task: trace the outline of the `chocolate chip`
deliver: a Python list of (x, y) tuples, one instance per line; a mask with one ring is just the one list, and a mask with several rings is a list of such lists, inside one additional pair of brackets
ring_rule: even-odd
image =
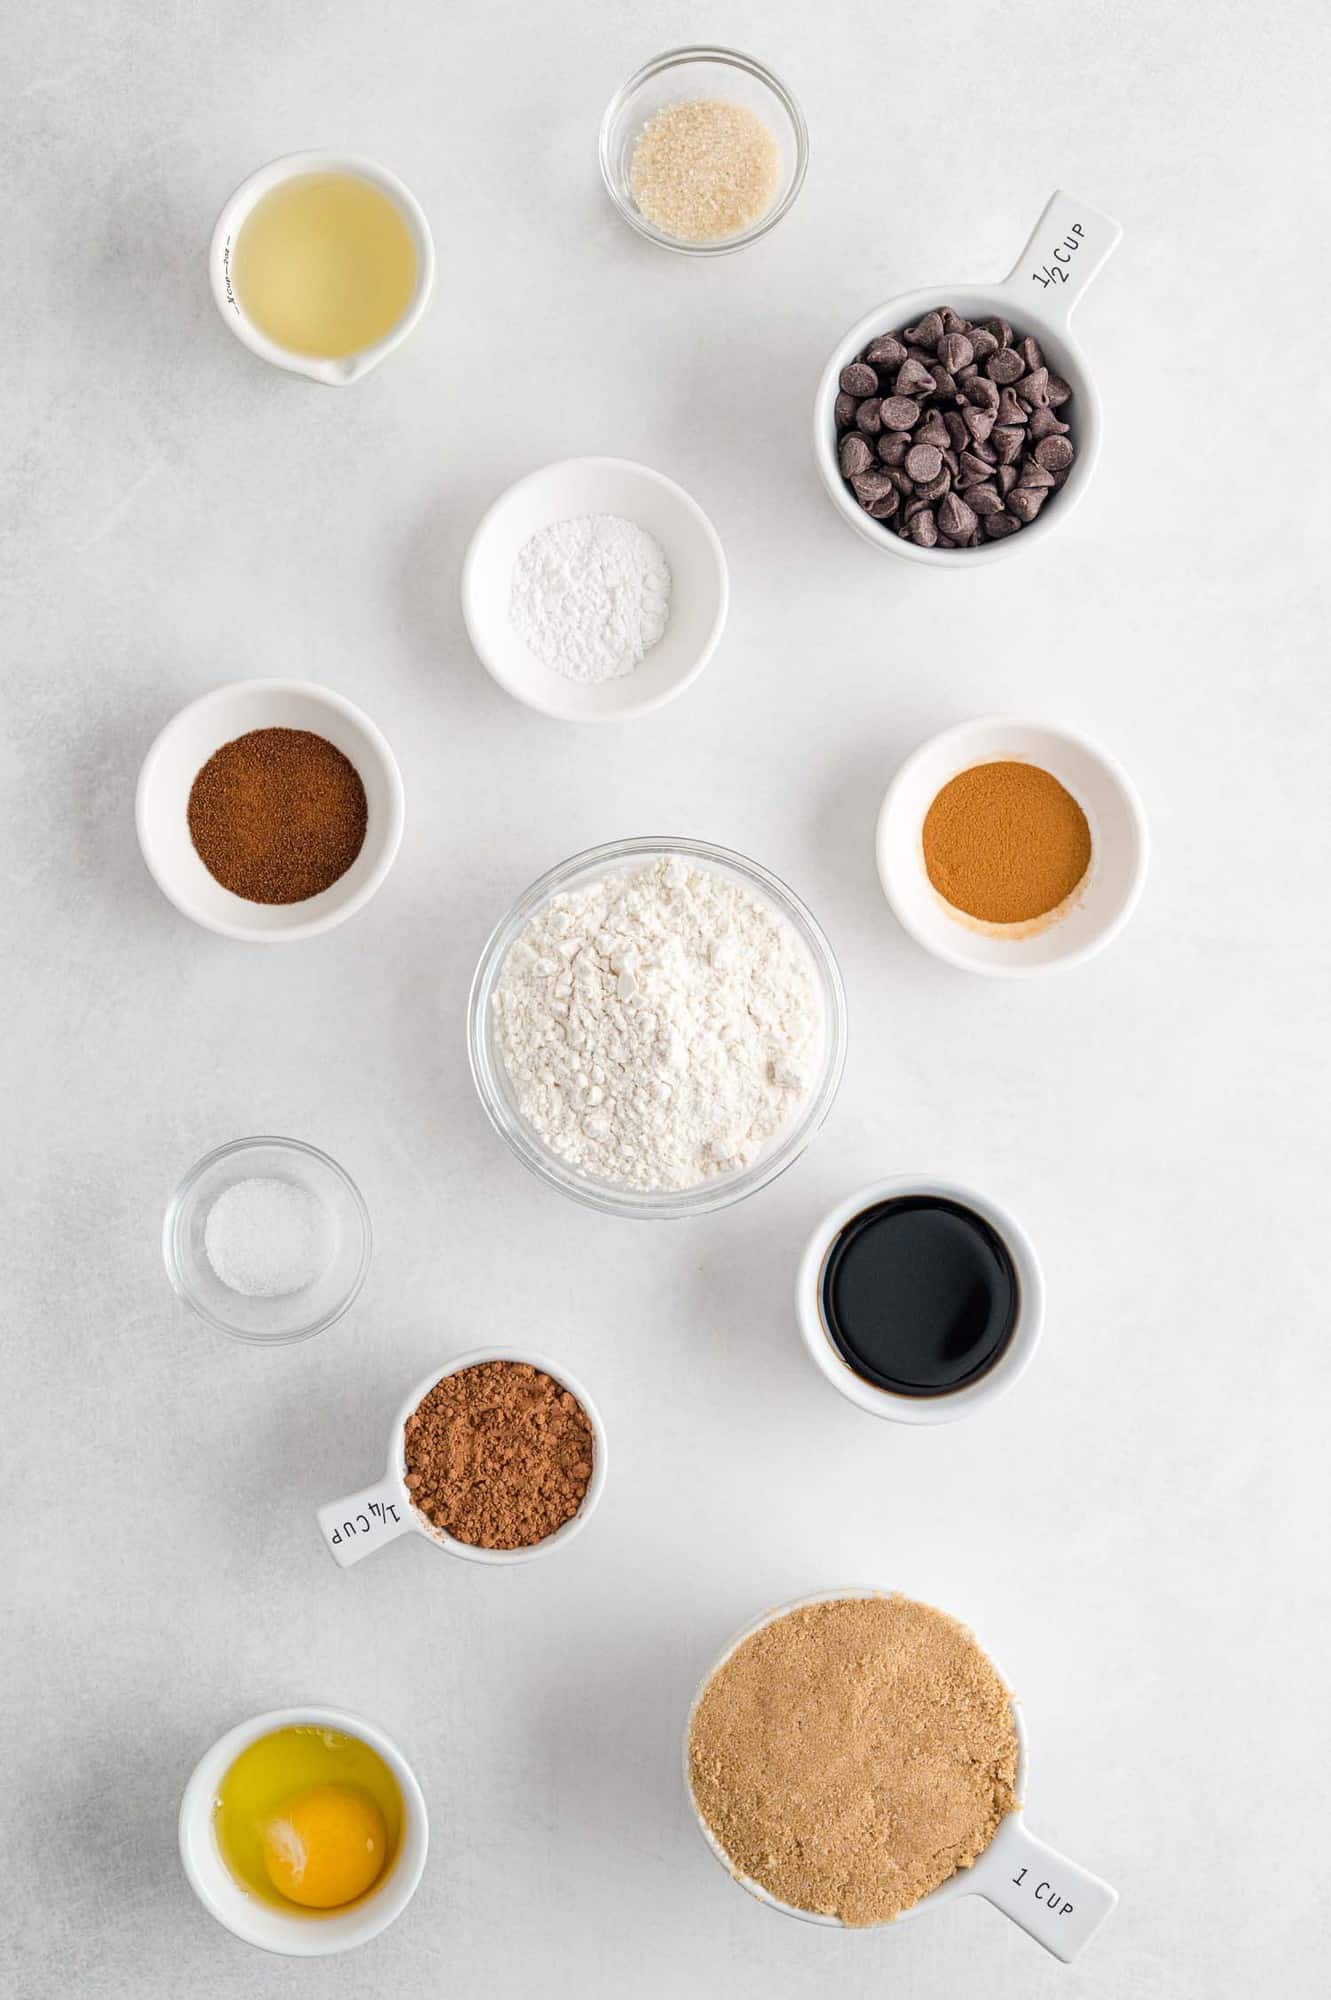
[(850, 483), (862, 505), (867, 506), (883, 498), (887, 492), (893, 490), (893, 483), (888, 472), (869, 471), (851, 477)]
[(944, 498), (937, 514), (937, 520), (940, 532), (955, 541), (965, 541), (977, 528), (977, 515), (970, 505), (953, 493)]
[(906, 470), (916, 482), (927, 483), (936, 477), (942, 466), (941, 453), (935, 445), (917, 443), (907, 455), (905, 462)]
[(895, 370), (906, 359), (906, 349), (903, 343), (894, 336), (889, 335), (880, 337), (868, 345), (863, 358), (866, 363), (876, 368)]
[(997, 316), (975, 324), (950, 307), (938, 307), (907, 328), (881, 334), (842, 370), (834, 413), (841, 474), (865, 512), (922, 547), (965, 550), (1009, 535), (1035, 520), (1051, 496), (1064, 484), (1076, 455), (1070, 427), (1053, 413), (1073, 396), (1069, 383), (1048, 371), (1039, 342)]
[[(1013, 384), (1026, 373), (1020, 354), (1008, 347), (1001, 347), (984, 363), (986, 375), (997, 384)], [(855, 393), (866, 394), (867, 390), (860, 390)], [(841, 380), (845, 387), (845, 371)]]
[(941, 312), (932, 309), (916, 325), (905, 329), (905, 339), (927, 348), (935, 348), (945, 332)]
[(867, 471), (873, 462), (873, 453), (866, 439), (858, 434), (850, 434), (842, 440), (839, 451), (839, 465), (844, 478), (851, 479)]
[(919, 420), (922, 411), (919, 402), (907, 396), (897, 394), (883, 399), (881, 407), (881, 419), (885, 427), (901, 431), (910, 430)]
[(1073, 463), (1074, 451), (1067, 437), (1059, 435), (1050, 435), (1039, 440), (1034, 447), (1033, 456), (1037, 464), (1053, 473), (1066, 470)]
[(1070, 427), (1061, 421), (1050, 408), (1042, 407), (1033, 411), (1030, 416), (1028, 434), (1033, 442), (1052, 435), (1065, 435)]
[(843, 368), (839, 380), (842, 391), (851, 396), (862, 398), (877, 394), (879, 390), (879, 379), (874, 369), (860, 361), (855, 361)]
[(934, 392), (935, 384), (928, 368), (908, 357), (898, 370), (893, 386), (894, 397), (912, 397), (920, 394), (929, 395)]
[(1007, 509), (1025, 524), (1033, 521), (1043, 505), (1046, 496), (1043, 490), (1018, 485), (1007, 496)]
[(957, 371), (973, 362), (975, 354), (971, 340), (963, 332), (950, 332), (945, 334), (938, 347), (939, 359), (945, 369), (954, 375)]

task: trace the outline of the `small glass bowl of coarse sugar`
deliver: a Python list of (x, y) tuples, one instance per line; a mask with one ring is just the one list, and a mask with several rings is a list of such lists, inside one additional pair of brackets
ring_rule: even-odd
[(309, 1144), (281, 1137), (256, 1137), (235, 1141), (206, 1155), (186, 1175), (168, 1205), (163, 1226), (163, 1253), (168, 1275), (177, 1294), (210, 1326), (254, 1344), (284, 1344), (310, 1338), (340, 1319), (361, 1292), (373, 1245), (368, 1211), (357, 1186), (335, 1161)]
[(782, 81), (755, 59), (730, 49), (697, 47), (672, 50), (654, 59), (629, 78), (609, 104), (601, 124), (599, 155), (605, 185), (618, 211), (639, 233), (661, 246), (693, 255), (716, 255), (738, 249), (767, 233), (791, 207), (803, 183), (808, 157), (807, 129), (797, 102)]

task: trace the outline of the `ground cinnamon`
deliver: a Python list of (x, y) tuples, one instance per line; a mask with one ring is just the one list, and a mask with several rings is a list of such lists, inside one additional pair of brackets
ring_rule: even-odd
[(274, 905), (303, 901), (331, 887), (353, 864), (365, 840), (368, 814), (364, 785), (352, 762), (332, 744), (312, 731), (268, 727), (250, 732), (223, 745), (197, 773), (188, 799), (188, 821), (193, 844), (210, 873), (225, 888), (251, 902)]
[(499, 1550), (526, 1547), (545, 1539), (578, 1512), (593, 1470), (594, 1440), (590, 1422), (578, 1400), (554, 1378), (528, 1364), (496, 1360), (443, 1377), (422, 1400), (405, 1425), (406, 1483), (413, 1501), (430, 1522), (461, 1542)]
[(958, 774), (934, 798), (923, 825), (924, 860), (931, 883), (950, 905), (975, 919), (996, 924), (1027, 923), (1052, 913), (1077, 889), (1090, 866), (1092, 847), (1089, 825), (1082, 808), (1058, 780), (1038, 766), (1015, 760), (980, 764)]
[(928, 1605), (894, 1596), (810, 1604), (774, 1620), (742, 1643), (707, 1683), (690, 1726), (690, 1782), (697, 1807), (735, 1869), (784, 1903), (859, 1926), (891, 1920), (983, 1852), (1015, 1801), (1018, 1743), (1008, 1693), (990, 1660), (964, 1625)]

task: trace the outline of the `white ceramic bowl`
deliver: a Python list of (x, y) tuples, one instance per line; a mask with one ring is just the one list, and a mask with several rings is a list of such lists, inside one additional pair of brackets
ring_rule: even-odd
[[(1117, 1891), (1028, 1832), (1021, 1807), (1006, 1815), (990, 1843), (971, 1868), (958, 1871), (880, 1930), (891, 1930), (965, 1895), (981, 1894), (1062, 1962), (1072, 1961), (1116, 1905)], [(891, 1596), (891, 1592), (856, 1586), (813, 1593), (763, 1613), (730, 1640), (700, 1683), (689, 1711), (683, 1738), (684, 1785), (700, 1833), (730, 1878), (769, 1910), (824, 1928), (844, 1929), (841, 1919), (786, 1904), (737, 1869), (700, 1812), (691, 1784), (689, 1741), (695, 1712), (712, 1677), (750, 1636), (793, 1611), (821, 1603)], [(1015, 1695), (1010, 1695), (1010, 1710), (1018, 1744), (1016, 1793), (1024, 1801), (1028, 1769), (1028, 1745), (1021, 1707)], [(1007, 1678), (990, 1653), (990, 1660), (1007, 1685)]]
[[(223, 1926), (245, 1942), (280, 1955), (310, 1957), (342, 1953), (366, 1942), (386, 1929), (408, 1905), (421, 1879), (428, 1848), (428, 1819), (421, 1788), (400, 1749), (381, 1731), (352, 1713), (318, 1706), (284, 1709), (257, 1716), (225, 1733), (199, 1761), (185, 1788), (178, 1819), (179, 1850), (186, 1877), (203, 1906)], [(241, 1753), (261, 1736), (296, 1725), (330, 1729), (364, 1740), (380, 1757), (396, 1778), (403, 1805), (402, 1838), (390, 1871), (363, 1900), (341, 1912), (307, 1916), (265, 1904), (241, 1886), (223, 1860), (214, 1829), (214, 1809), (222, 1778)]]
[[(1124, 771), (1108, 754), (1079, 734), (1014, 717), (994, 716), (961, 724), (929, 740), (908, 758), (889, 785), (879, 813), (876, 841), (878, 873), (888, 902), (908, 934), (936, 956), (959, 968), (994, 976), (1021, 977), (1072, 966), (1093, 956), (1123, 929), (1138, 902), (1146, 874), (1149, 844), (1146, 817), (1138, 794)], [(1049, 771), (1079, 803), (1090, 825), (1093, 858), (1083, 884), (1055, 919), (1031, 926), (989, 926), (952, 909), (928, 880), (921, 831), (930, 806), (942, 787), (964, 770), (992, 761), (1026, 761)]]
[[(864, 1187), (832, 1208), (813, 1230), (799, 1266), (796, 1288), (796, 1316), (807, 1349), (824, 1378), (847, 1400), (873, 1416), (904, 1424), (930, 1426), (951, 1422), (976, 1413), (1012, 1388), (1032, 1362), (1043, 1330), (1045, 1299), (1042, 1271), (1032, 1242), (1015, 1218), (992, 1199), (966, 1186), (927, 1175), (899, 1175)], [(830, 1249), (845, 1226), (871, 1206), (907, 1195), (927, 1195), (951, 1201), (973, 1211), (995, 1231), (1009, 1252), (1017, 1278), (1017, 1320), (1006, 1347), (983, 1376), (965, 1386), (934, 1396), (903, 1396), (863, 1379), (846, 1361), (827, 1332), (822, 1309), (823, 1272)]]
[[(717, 532), (696, 502), (677, 484), (647, 467), (617, 458), (589, 457), (561, 461), (532, 472), (505, 491), (481, 519), (468, 548), (462, 572), (462, 610), (474, 650), (495, 681), (518, 700), (548, 717), (578, 721), (618, 721), (664, 706), (699, 676), (713, 654), (726, 620), (729, 592), (727, 564)], [(534, 657), (509, 619), (512, 573), (516, 558), (532, 535), (561, 520), (600, 513), (630, 519), (657, 539), (666, 554), (671, 574), (670, 620), (660, 641), (631, 673), (597, 684), (583, 684), (563, 676)]]
[[(565, 1195), (602, 1212), (635, 1219), (677, 1219), (729, 1206), (769, 1184), (795, 1162), (821, 1126), (834, 1101), (844, 1066), (847, 1033), (845, 993), (839, 967), (825, 934), (803, 902), (771, 872), (726, 848), (666, 835), (609, 843), (570, 857), (534, 882), (501, 920), (486, 943), (474, 976), (468, 1007), (468, 1044), (473, 1078), (484, 1109), (501, 1138), (532, 1172)], [(497, 1037), (493, 997), (509, 952), (535, 914), (550, 898), (664, 856), (677, 854), (692, 864), (738, 881), (752, 894), (770, 904), (789, 925), (804, 949), (823, 1006), (824, 1038), (818, 1077), (795, 1116), (751, 1165), (684, 1189), (649, 1191), (614, 1186), (584, 1174), (544, 1144), (519, 1112)]]
[[(717, 256), (742, 248), (766, 235), (789, 210), (803, 185), (808, 161), (808, 136), (804, 118), (792, 93), (774, 73), (751, 57), (726, 48), (686, 47), (666, 52), (640, 68), (618, 91), (603, 116), (599, 139), (599, 159), (605, 186), (619, 214), (641, 235), (663, 248), (694, 256)], [(726, 237), (698, 241), (681, 239), (655, 226), (638, 208), (632, 189), (632, 158), (646, 121), (671, 103), (711, 98), (739, 104), (757, 114), (774, 136), (781, 158), (781, 184), (773, 205), (749, 227)]]
[[(330, 386), (347, 386), (361, 379), (407, 338), (424, 313), (433, 289), (436, 256), (430, 230), (421, 205), (399, 179), (377, 163), (357, 155), (318, 150), (279, 157), (249, 176), (228, 198), (214, 227), (209, 256), (209, 278), (214, 301), (228, 328), (250, 351), (279, 368)], [(383, 339), (358, 353), (334, 358), (323, 358), (295, 352), (276, 344), (249, 319), (232, 286), (230, 265), (234, 242), (254, 205), (276, 187), (292, 178), (319, 173), (345, 174), (371, 184), (395, 206), (411, 236), (416, 256), (416, 282), (406, 311)]]
[[(327, 1548), (339, 1566), (348, 1568), (406, 1532), (418, 1532), (435, 1548), (468, 1561), (496, 1567), (513, 1567), (564, 1548), (583, 1529), (600, 1501), (608, 1474), (608, 1448), (604, 1423), (588, 1392), (566, 1368), (524, 1347), (490, 1347), (471, 1350), (438, 1367), (416, 1384), (401, 1406), (390, 1432), (385, 1476), (374, 1484), (317, 1508), (316, 1517)], [(589, 1418), (594, 1444), (591, 1478), (575, 1515), (542, 1541), (514, 1549), (489, 1548), (461, 1541), (432, 1523), (414, 1506), (405, 1483), (405, 1424), (426, 1394), (447, 1376), (496, 1361), (525, 1363), (550, 1376), (575, 1397)]]
[[(297, 941), (334, 929), (366, 904), (384, 881), (400, 845), (404, 822), (404, 789), (396, 760), (385, 738), (367, 715), (339, 694), (311, 682), (275, 679), (238, 682), (221, 686), (182, 709), (158, 734), (141, 767), (136, 796), (136, 826), (145, 864), (165, 896), (184, 914), (206, 928), (233, 939), (267, 944)], [(192, 844), (187, 817), (190, 789), (199, 770), (221, 746), (252, 730), (281, 727), (315, 732), (343, 752), (359, 773), (366, 793), (368, 817), (365, 841), (353, 865), (323, 893), (293, 904), (265, 905), (247, 901), (224, 888), (209, 872)]]
[[(967, 570), (1033, 548), (1066, 521), (1091, 480), (1100, 452), (1102, 428), (1101, 408), (1095, 382), (1069, 328), (1072, 310), (1122, 236), (1120, 225), (1061, 191), (1052, 197), (1016, 264), (1003, 282), (978, 287), (941, 282), (900, 294), (864, 315), (838, 343), (822, 376), (815, 400), (813, 426), (814, 456), (827, 491), (842, 518), (867, 541), (887, 552), (940, 569)], [(1068, 381), (1074, 396), (1059, 414), (1070, 424), (1077, 455), (1066, 481), (1029, 525), (1003, 539), (983, 542), (975, 549), (923, 549), (867, 515), (842, 477), (838, 462), (834, 408), (841, 371), (875, 338), (913, 323), (929, 310), (946, 304), (973, 321), (1002, 316), (1021, 334), (1037, 338), (1049, 367)]]

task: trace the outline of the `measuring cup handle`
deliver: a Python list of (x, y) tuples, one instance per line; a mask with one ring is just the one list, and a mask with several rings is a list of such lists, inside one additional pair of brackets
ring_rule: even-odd
[(326, 1545), (338, 1566), (349, 1567), (413, 1526), (409, 1507), (397, 1482), (386, 1478), (364, 1489), (317, 1508), (316, 1517)]
[(1018, 1813), (1009, 1813), (975, 1868), (973, 1891), (984, 1896), (1058, 1959), (1070, 1964), (1117, 1904), (1118, 1892), (1029, 1833)]
[(1122, 228), (1116, 221), (1063, 191), (1056, 191), (1051, 198), (1003, 287), (1013, 304), (1013, 316), (1019, 325), (1022, 305), (1036, 306), (1043, 316), (1066, 324), (1076, 304), (1122, 237)]

